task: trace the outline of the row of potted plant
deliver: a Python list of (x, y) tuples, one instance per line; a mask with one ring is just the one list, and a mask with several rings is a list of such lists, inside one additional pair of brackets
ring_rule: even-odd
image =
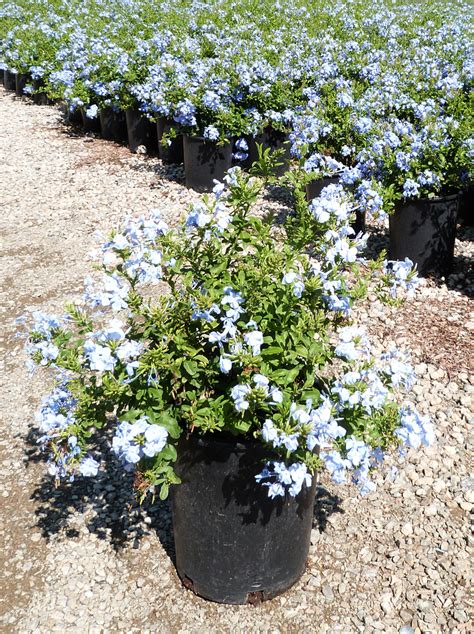
[[(85, 132), (91, 132), (99, 135), (104, 139), (120, 143), (126, 143), (132, 152), (136, 152), (143, 148), (148, 153), (156, 153), (165, 164), (184, 164), (185, 180), (187, 186), (199, 192), (211, 191), (215, 180), (222, 180), (227, 170), (234, 164), (249, 168), (259, 159), (258, 146), (277, 154), (272, 166), (272, 172), (275, 176), (283, 174), (290, 166), (290, 144), (288, 135), (268, 128), (261, 134), (247, 140), (243, 138), (216, 141), (188, 134), (180, 130), (176, 123), (164, 117), (148, 117), (137, 109), (129, 108), (125, 111), (110, 106), (100, 109), (95, 105), (85, 108), (72, 108), (68, 104), (66, 115), (68, 122), (82, 126)], [(33, 83), (28, 75), (2, 71), (3, 84), (6, 90), (15, 91), (18, 96), (30, 96), (38, 105), (47, 105), (53, 102), (43, 90), (30, 93), (27, 87)]]
[[(86, 113), (86, 126), (97, 117), (107, 118), (102, 127), (110, 133), (116, 116), (130, 118), (138, 112), (158, 122), (164, 146), (184, 134), (188, 185), (202, 189), (205, 173), (208, 189), (230, 164), (232, 152), (244, 165), (255, 159), (257, 143), (281, 145), (281, 139), (290, 138), (285, 150), (307, 172), (309, 196), (312, 182), (335, 178), (355, 192), (362, 211), (380, 219), (392, 212), (392, 255), (408, 255), (417, 261), (421, 273), (450, 271), (459, 193), (472, 182), (472, 66), (470, 62), (470, 33), (463, 3), (428, 2), (419, 4), (381, 1), (367, 5), (360, 1), (334, 6), (322, 0), (279, 4), (277, 13), (272, 2), (207, 5), (189, 0), (170, 4), (135, 0), (125, 3), (55, 1), (46, 5), (39, 0), (21, 0), (8, 5), (0, 16), (0, 62), (7, 71), (31, 75), (33, 82), (27, 89), (65, 100), (71, 110), (79, 109)], [(421, 224), (429, 244), (440, 248), (438, 253), (403, 236), (403, 228), (414, 233)], [(145, 124), (134, 117), (128, 128)], [(447, 196), (446, 205), (436, 199)]]

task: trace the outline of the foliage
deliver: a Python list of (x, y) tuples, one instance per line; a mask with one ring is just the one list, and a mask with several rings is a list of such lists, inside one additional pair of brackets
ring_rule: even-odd
[(294, 238), (291, 221), (286, 227), (252, 213), (264, 182), (234, 167), (212, 193), (191, 207), (185, 220), (173, 230), (155, 212), (149, 217), (129, 218), (120, 232), (114, 233), (101, 249), (102, 284), (87, 279), (84, 306), (70, 306), (64, 319), (36, 313), (27, 344), (33, 361), (55, 371), (57, 386), (43, 404), (38, 419), (51, 455), (50, 470), (58, 478), (95, 474), (100, 465), (88, 452), (92, 431), (113, 429), (112, 447), (126, 469), (139, 469), (141, 494), (159, 489), (162, 497), (179, 481), (173, 469), (181, 434), (221, 434), (262, 441), (268, 449), (268, 463), (257, 477), (272, 495), (297, 494), (318, 468), (327, 467), (337, 482), (344, 481), (348, 471), (364, 493), (374, 488), (369, 472), (382, 460), (385, 451), (404, 442), (416, 447), (433, 439), (432, 427), (410, 405), (400, 410), (393, 391), (411, 387), (415, 376), (402, 354), (393, 350), (376, 360), (362, 329), (349, 324), (352, 304), (362, 298), (371, 279), (390, 294), (402, 289), (413, 290), (417, 279), (410, 262), (368, 266), (358, 253), (365, 243), (365, 236), (353, 234), (354, 199), (340, 186), (331, 185), (306, 208), (305, 233)]

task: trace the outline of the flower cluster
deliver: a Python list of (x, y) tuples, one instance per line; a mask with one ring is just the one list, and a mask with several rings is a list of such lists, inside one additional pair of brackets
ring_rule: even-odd
[(59, 382), (57, 386), (49, 396), (44, 398), (36, 419), (39, 429), (42, 434), (38, 441), (44, 448), (48, 448), (50, 452), (48, 458), (48, 472), (54, 476), (56, 481), (67, 477), (72, 482), (76, 472), (88, 477), (97, 475), (100, 464), (91, 456), (85, 453), (76, 436), (72, 431), (75, 427), (76, 422), (74, 416), (74, 412), (77, 405), (77, 401), (69, 390), (67, 382)]
[(120, 459), (123, 463), (126, 470), (133, 470), (134, 467), (143, 457), (152, 458), (161, 452), (167, 443), (168, 433), (166, 429), (159, 425), (150, 423), (147, 417), (143, 416), (137, 420), (132, 424), (126, 421), (122, 422), (118, 426), (112, 442), (112, 448), (114, 452)]

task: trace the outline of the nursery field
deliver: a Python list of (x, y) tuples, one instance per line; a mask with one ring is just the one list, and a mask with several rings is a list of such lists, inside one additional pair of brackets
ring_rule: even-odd
[(395, 342), (410, 349), (421, 380), (416, 398), (421, 410), (431, 415), (436, 425), (437, 444), (411, 456), (395, 482), (384, 481), (370, 497), (360, 498), (354, 488), (336, 486), (324, 475), (320, 485), (308, 567), (300, 582), (286, 595), (259, 606), (230, 607), (207, 603), (182, 587), (171, 564), (170, 514), (166, 503), (130, 512), (131, 484), (118, 469), (103, 473), (99, 481), (78, 483), (55, 493), (31, 431), (39, 401), (50, 385), (47, 377), (28, 374), (22, 342), (15, 338), (15, 317), (29, 310), (59, 312), (65, 299), (81, 298), (83, 277), (90, 270), (86, 255), (97, 246), (95, 231), (106, 232), (132, 210), (141, 212), (157, 206), (171, 223), (196, 196), (182, 186), (182, 169), (164, 168), (159, 160), (140, 157), (65, 128), (57, 108), (39, 108), (2, 94), (0, 99), (1, 119), (10, 123), (0, 133), (2, 206), (0, 233), (2, 244), (2, 428), (1, 435), (2, 531), (1, 628), (4, 632), (63, 631), (254, 632), (397, 631), (404, 625), (431, 631), (468, 632), (471, 628), (467, 590), (470, 564), (468, 558), (469, 512), (472, 508), (472, 478), (469, 474), (471, 431), (467, 423), (472, 414), (472, 323), (467, 320), (473, 288), (468, 276), (474, 254), (472, 229), (462, 229), (456, 242), (456, 269), (444, 284), (427, 283), (401, 311), (373, 301), (365, 305), (360, 316), (371, 324), (379, 345)]
[(473, 30), (466, 1), (301, 1), (13, 0), (0, 7), (0, 233), (1, 395), (0, 438), (1, 526), (0, 630), (7, 632), (316, 632), (472, 632), (470, 516), (474, 508), (472, 461), (474, 288), (473, 165)]

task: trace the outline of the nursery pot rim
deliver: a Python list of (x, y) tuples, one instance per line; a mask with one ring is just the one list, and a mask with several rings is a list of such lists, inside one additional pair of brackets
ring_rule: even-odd
[(262, 448), (262, 450), (267, 449), (270, 461), (275, 454), (261, 442), (254, 438), (246, 438), (241, 435), (235, 436), (228, 432), (219, 432), (215, 433), (207, 432), (205, 434), (201, 435), (193, 433), (188, 433), (183, 436), (186, 442), (191, 442), (197, 444), (199, 447), (206, 448), (218, 445), (221, 446), (232, 447), (235, 453), (243, 453), (249, 450), (249, 448)]
[(193, 142), (198, 142), (210, 144), (218, 146), (223, 146), (231, 144), (231, 141), (226, 141), (222, 142), (218, 140), (217, 141), (209, 140), (202, 136), (198, 135), (194, 135), (184, 132), (183, 131), (182, 135), (185, 140)]
[(428, 197), (404, 199), (398, 200), (395, 205), (396, 208), (403, 207), (412, 204), (427, 204), (433, 202), (440, 202), (453, 200), (461, 195), (461, 190), (456, 192), (438, 196), (432, 198)]

